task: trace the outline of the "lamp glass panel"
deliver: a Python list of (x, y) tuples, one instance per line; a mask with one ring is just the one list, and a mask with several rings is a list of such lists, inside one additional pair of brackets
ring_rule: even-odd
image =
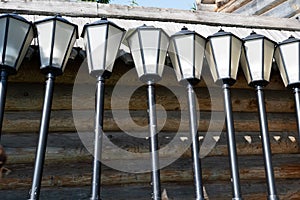
[(140, 44), (138, 31), (137, 31), (134, 33), (127, 39), (130, 49), (135, 65), (136, 71), (137, 69), (138, 76), (140, 77), (145, 74), (144, 69), (143, 60), (142, 56), (142, 52)]
[(170, 42), (169, 50), (168, 53), (170, 57), (174, 70), (176, 74), (177, 80), (180, 81), (183, 79), (180, 69), (179, 65), (179, 61), (177, 56), (175, 46), (175, 42), (173, 38)]
[(229, 36), (220, 36), (218, 37), (212, 37), (210, 40), (212, 48), (213, 55), (216, 63), (216, 69), (218, 73), (217, 75), (218, 75), (217, 79), (231, 78), (230, 77), (230, 60), (231, 54), (230, 50), (231, 42), (231, 37)]
[(242, 44), (241, 40), (240, 40), (235, 37), (230, 37), (232, 38), (231, 45), (231, 55), (230, 53), (231, 59), (231, 66), (228, 66), (231, 68), (231, 72), (230, 77), (231, 78), (235, 80), (237, 75), (239, 63), (241, 52), (241, 48)]
[(20, 66), (24, 58), (31, 43), (34, 37), (34, 32), (32, 27), (30, 27), (30, 30), (26, 39), (24, 43), (24, 45), (21, 51), (20, 56), (18, 62), (17, 64), (16, 62), (16, 69), (17, 71)]
[(169, 36), (168, 36), (162, 31), (160, 31), (161, 36), (160, 40), (161, 38), (160, 45), (160, 52), (158, 66), (158, 74), (161, 78), (163, 72), (165, 61), (167, 53), (167, 51), (169, 44)]
[(89, 67), (90, 73), (95, 70), (104, 71), (105, 67), (104, 64), (105, 48), (107, 27), (104, 23), (103, 25), (91, 26), (87, 27), (86, 32), (86, 36), (85, 36), (87, 56)]
[[(244, 71), (246, 70), (249, 72), (244, 74), (246, 75), (247, 73), (247, 79), (248, 83), (255, 81), (262, 80), (263, 56), (263, 39), (258, 39), (256, 40), (251, 40), (247, 41), (244, 43), (245, 53), (246, 53), (245, 58), (242, 56), (243, 58), (242, 63), (249, 65), (248, 67), (244, 67), (244, 64), (242, 65), (243, 67), (242, 67)], [(250, 75), (251, 73), (251, 77)]]
[(243, 45), (242, 47), (241, 57), (240, 59), (241, 67), (242, 69), (248, 84), (251, 83), (251, 79), (252, 81), (249, 69), (249, 66), (247, 62), (245, 51), (245, 47)]
[(197, 35), (195, 37), (195, 58), (194, 56), (195, 62), (195, 78), (199, 79), (200, 80), (203, 64), (204, 55), (204, 51), (206, 40)]
[(56, 21), (55, 35), (54, 42), (53, 51), (52, 66), (55, 67), (60, 68), (63, 70), (65, 66), (66, 62), (64, 63), (63, 63), (65, 58), (67, 60), (69, 55), (67, 55), (69, 50), (68, 48), (72, 48), (74, 43), (69, 46), (68, 46), (72, 39), (71, 37), (73, 36), (74, 38), (74, 26), (65, 23), (60, 21)]
[(211, 73), (214, 81), (216, 82), (218, 80), (218, 76), (216, 67), (214, 59), (214, 56), (212, 50), (211, 42), (209, 40), (206, 45), (206, 49), (205, 54), (208, 64), (210, 68)]
[(264, 80), (269, 81), (271, 72), (273, 58), (274, 54), (274, 52), (275, 44), (268, 40), (264, 40), (264, 76)]
[(72, 50), (77, 38), (76, 39), (77, 34), (78, 34), (76, 29), (74, 28), (75, 29), (74, 32), (74, 33), (71, 39), (69, 48), (68, 48), (66, 53), (65, 56), (65, 60), (63, 62), (62, 66), (62, 70), (63, 72), (65, 68), (68, 61), (68, 59), (72, 51)]
[(193, 78), (193, 74), (194, 68), (193, 64), (194, 58), (194, 51), (193, 53), (194, 45), (194, 37), (193, 35), (189, 35), (187, 36), (182, 36), (176, 37), (175, 41), (177, 49), (177, 52), (179, 59), (180, 66), (182, 71), (183, 79), (192, 78)]
[(29, 24), (16, 19), (10, 18), (9, 22), (8, 37), (5, 55), (5, 65), (13, 67), (15, 67), (15, 63), (17, 58), (18, 58), (24, 41), (29, 28), (30, 28), (30, 25)]
[(110, 25), (108, 29), (108, 37), (107, 46), (106, 67), (105, 65), (106, 70), (112, 72), (115, 60), (118, 53), (119, 48), (124, 34), (124, 31), (120, 29)]
[(144, 54), (144, 59), (146, 74), (157, 74), (158, 56), (158, 51), (164, 49), (160, 49), (159, 42), (160, 44), (160, 31), (158, 30), (140, 30), (141, 49)]
[(299, 59), (299, 42), (295, 42), (297, 43), (290, 43), (282, 45), (279, 47), (281, 50), (282, 57), (289, 80), (289, 84), (296, 83), (300, 82), (299, 77), (299, 70), (300, 66)]
[(53, 25), (53, 21), (46, 21), (36, 25), (37, 29), (38, 38), (39, 48), (40, 55), (41, 67), (44, 67), (49, 66), (50, 62), (51, 46), (52, 40), (53, 34), (52, 36)]
[(275, 51), (275, 59), (281, 75), (281, 77), (284, 83), (285, 87), (289, 84), (287, 76), (285, 69), (285, 68), (282, 58), (280, 51), (280, 47), (277, 47)]
[(0, 28), (1, 26), (0, 31), (0, 64), (3, 64), (2, 56), (3, 52), (4, 42), (5, 37), (5, 33), (7, 22), (6, 24), (7, 18), (0, 18)]

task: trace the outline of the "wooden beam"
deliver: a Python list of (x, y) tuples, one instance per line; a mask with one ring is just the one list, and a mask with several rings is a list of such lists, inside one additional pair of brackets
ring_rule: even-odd
[(300, 4), (299, 0), (289, 0), (277, 6), (262, 14), (264, 16), (282, 17), (291, 17), (299, 13), (300, 13)]
[(5, 3), (1, 2), (0, 5), (0, 13), (9, 12), (16, 12), (21, 14), (38, 15), (54, 15), (58, 13), (64, 16), (79, 17), (98, 17), (105, 16), (109, 18), (114, 18), (130, 20), (157, 21), (196, 24), (202, 24), (214, 26), (223, 26), (238, 27), (253, 28), (270, 29), (300, 31), (300, 25), (295, 19), (285, 19), (253, 16), (244, 18), (238, 15), (199, 11), (198, 12), (173, 9), (155, 8), (133, 7), (109, 4), (109, 5), (103, 4), (71, 2), (67, 3), (57, 2), (32, 2), (22, 3), (10, 1)]
[(217, 9), (217, 12), (226, 12), (230, 13), (235, 11), (237, 9), (241, 7), (250, 2), (252, 1), (250, 0), (232, 0), (230, 1), (226, 4), (222, 6)]
[(234, 13), (236, 13), (248, 15), (260, 15), (265, 12), (278, 5), (286, 1), (287, 0), (266, 0), (262, 1), (258, 0), (252, 0), (252, 1), (245, 5), (235, 10)]

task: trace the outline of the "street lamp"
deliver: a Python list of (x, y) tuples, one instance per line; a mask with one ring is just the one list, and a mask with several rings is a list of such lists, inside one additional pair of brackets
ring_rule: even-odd
[(15, 74), (22, 62), (24, 57), (31, 42), (34, 37), (34, 31), (32, 23), (28, 21), (22, 17), (16, 14), (4, 14), (0, 16), (0, 71), (1, 69), (0, 76), (0, 139), (1, 141), (1, 136), (3, 119), (5, 103), (7, 87), (7, 81), (8, 75)]
[(200, 80), (203, 62), (206, 40), (204, 37), (193, 31), (189, 31), (185, 26), (181, 31), (171, 36), (169, 50), (168, 52), (177, 76), (178, 81), (182, 83), (186, 86), (189, 105), (190, 129), (190, 133), (192, 140), (192, 150), (193, 160), (194, 176), (196, 199), (199, 200), (204, 200), (202, 177), (202, 173), (200, 156), (199, 149), (198, 123), (196, 111), (196, 102), (195, 93), (193, 88)]
[(236, 146), (235, 139), (235, 133), (232, 112), (232, 106), (230, 92), (230, 86), (233, 85), (236, 80), (240, 56), (241, 52), (242, 42), (239, 38), (231, 33), (220, 30), (220, 31), (208, 37), (208, 41), (206, 45), (206, 51), (205, 55), (209, 65), (211, 73), (215, 82), (222, 84), (224, 95), (224, 100), (225, 114), (227, 133), (231, 172), (233, 192), (233, 200), (242, 200), (241, 194), (238, 163)]
[(109, 78), (111, 74), (116, 57), (122, 40), (125, 32), (125, 30), (119, 27), (115, 24), (109, 21), (105, 18), (102, 19), (93, 23), (85, 25), (81, 36), (84, 38), (85, 46), (87, 54), (87, 58), (89, 70), (90, 75), (97, 78), (97, 87), (95, 96), (96, 100), (95, 111), (96, 111), (95, 118), (95, 132), (94, 155), (93, 168), (92, 187), (92, 191), (91, 200), (96, 200), (100, 199), (100, 191), (101, 169), (101, 161), (100, 163), (102, 146), (103, 130), (104, 97), (104, 89), (105, 79)]
[(143, 82), (147, 83), (148, 87), (148, 95), (149, 129), (151, 160), (151, 165), (152, 171), (151, 176), (152, 180), (153, 198), (155, 200), (160, 200), (161, 198), (160, 178), (158, 149), (157, 122), (155, 96), (155, 83), (161, 79), (168, 47), (169, 43), (169, 37), (161, 28), (157, 28), (150, 26), (143, 25), (137, 28), (133, 29), (131, 33), (128, 35), (127, 40), (135, 65), (139, 79)]
[(299, 136), (298, 142), (300, 143), (300, 39), (299, 39), (292, 36), (277, 45), (275, 52), (275, 59), (277, 64), (283, 81), (285, 86), (293, 89), (294, 94), (295, 98), (295, 102), (297, 117), (298, 132)]
[(75, 42), (78, 37), (78, 33), (77, 26), (69, 22), (57, 14), (56, 16), (52, 17), (36, 22), (35, 21), (35, 25), (37, 30), (37, 36), (39, 48), (41, 66), (40, 68), (42, 73), (46, 74), (46, 85), (42, 116), (40, 125), (39, 138), (36, 156), (33, 178), (32, 187), (30, 193), (30, 200), (34, 200), (39, 199), (41, 181), (42, 177), (44, 158), (45, 160), (45, 154), (47, 139), (50, 117), (53, 93), (53, 90), (55, 77), (62, 74), (66, 65), (73, 46)]
[(264, 158), (265, 167), (267, 179), (268, 191), (268, 200), (278, 200), (275, 184), (273, 167), (272, 164), (272, 159), (268, 129), (268, 125), (265, 106), (264, 99), (263, 87), (267, 85), (269, 82), (272, 65), (273, 55), (274, 55), (275, 43), (266, 37), (252, 32), (250, 35), (243, 39), (244, 43), (240, 61), (241, 61), (241, 65), (247, 81), (250, 86), (255, 88), (257, 96), (258, 108), (259, 112), (260, 124), (262, 143)]

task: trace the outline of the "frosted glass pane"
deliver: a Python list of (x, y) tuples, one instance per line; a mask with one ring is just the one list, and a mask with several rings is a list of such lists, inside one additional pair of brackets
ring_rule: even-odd
[(30, 28), (30, 31), (26, 40), (24, 44), (24, 46), (19, 58), (18, 63), (17, 62), (16, 66), (17, 71), (22, 62), (27, 52), (28, 48), (30, 45), (33, 39), (34, 35), (33, 28)]
[(181, 65), (181, 69), (183, 74), (183, 78), (185, 79), (189, 78), (193, 78), (194, 72), (193, 74), (194, 68), (193, 64), (194, 60), (194, 39), (193, 35), (189, 35), (191, 36), (177, 37), (175, 41), (176, 43), (179, 59), (179, 61)]
[(145, 74), (144, 69), (144, 68), (141, 55), (141, 49), (138, 37), (138, 32), (136, 32), (127, 39), (131, 52), (135, 65), (136, 71), (137, 69), (138, 76), (140, 77)]
[(247, 61), (245, 52), (245, 48), (243, 46), (242, 48), (241, 56), (240, 60), (241, 66), (243, 71), (248, 84), (251, 83), (252, 79), (251, 78), (249, 68)]
[(232, 37), (232, 41), (231, 56), (231, 71), (230, 78), (235, 79), (236, 79), (237, 74), (238, 70), (239, 62), (241, 53), (241, 49), (242, 43), (240, 40), (235, 37)]
[(285, 44), (280, 46), (282, 57), (286, 67), (287, 75), (289, 78), (289, 84), (293, 83), (297, 83), (300, 81), (299, 78), (299, 70), (300, 66), (299, 59), (299, 44), (298, 42), (296, 43), (291, 43)]
[(66, 53), (65, 60), (63, 62), (62, 66), (62, 70), (63, 72), (65, 68), (69, 57), (72, 51), (72, 48), (76, 40), (76, 36), (77, 34), (75, 30), (74, 33), (70, 43), (70, 46)]
[[(63, 60), (65, 57), (68, 50), (68, 46), (71, 39), (72, 33), (73, 35), (74, 28), (73, 26), (59, 21), (56, 21), (55, 37), (54, 44), (53, 55), (52, 66), (55, 67), (59, 68), (64, 67), (63, 64)], [(67, 57), (66, 60), (68, 59)]]
[(4, 40), (5, 36), (6, 22), (6, 18), (1, 18), (0, 21), (0, 28), (1, 26), (0, 31), (0, 64), (4, 63), (3, 62), (2, 57), (3, 52)]
[(198, 36), (196, 36), (195, 45), (195, 58), (194, 56), (195, 62), (195, 78), (196, 78), (200, 80), (203, 64), (204, 54), (205, 48), (204, 50), (206, 41), (202, 38)]
[(206, 49), (205, 54), (208, 64), (209, 65), (212, 76), (215, 82), (218, 80), (218, 75), (216, 70), (216, 66), (214, 60), (214, 56), (212, 52), (211, 43), (209, 40), (206, 45)]
[(160, 31), (158, 30), (140, 30), (141, 44), (142, 51), (144, 52), (144, 59), (146, 70), (146, 74), (155, 74), (157, 73), (157, 69), (158, 53), (160, 38), (159, 40)]
[(270, 77), (271, 70), (272, 66), (272, 64), (274, 53), (274, 47), (275, 47), (273, 43), (268, 40), (265, 40), (264, 47), (265, 52), (264, 53), (265, 66), (264, 67), (264, 79), (267, 81), (269, 81)]
[(29, 27), (29, 24), (25, 23), (15, 19), (10, 18), (10, 22), (8, 32), (8, 39), (6, 48), (5, 59), (5, 65), (11, 66), (15, 66), (16, 59), (18, 58), (19, 52), (21, 48), (27, 32)]
[(283, 62), (281, 58), (280, 48), (278, 47), (277, 47), (275, 52), (275, 56), (274, 54), (276, 61), (276, 62), (280, 72), (282, 80), (283, 80), (285, 86), (287, 86), (289, 84), (288, 81), (286, 71), (285, 71)]
[(258, 39), (260, 40), (254, 40), (246, 41), (244, 45), (245, 47), (246, 52), (246, 56), (248, 60), (248, 62), (250, 69), (251, 77), (252, 75), (252, 80), (250, 81), (258, 81), (263, 79), (262, 75), (263, 63), (263, 39)]
[(107, 25), (102, 25), (104, 26), (90, 26), (86, 29), (87, 35), (86, 40), (89, 39), (89, 43), (87, 40), (86, 42), (88, 46), (87, 45), (88, 57), (87, 55), (89, 66), (90, 72), (94, 71), (95, 70), (99, 70), (104, 71), (105, 67), (104, 60), (105, 52), (105, 48)]
[(158, 67), (158, 74), (161, 78), (162, 75), (165, 63), (166, 55), (167, 55), (167, 51), (169, 44), (169, 37), (163, 32), (161, 32), (161, 36), (160, 51)]
[(107, 49), (106, 66), (106, 70), (110, 71), (111, 72), (113, 68), (114, 63), (119, 49), (123, 36), (124, 32), (121, 30), (115, 27), (110, 25), (109, 28), (109, 35)]
[(42, 67), (49, 66), (50, 62), (51, 47), (52, 37), (53, 21), (45, 21), (47, 22), (40, 23), (36, 25), (37, 29), (39, 48), (39, 49), (41, 64)]
[(169, 55), (174, 69), (176, 74), (177, 80), (180, 81), (182, 80), (182, 75), (179, 67), (179, 63), (175, 48), (174, 44), (174, 40), (172, 39), (170, 42), (170, 44), (168, 52)]
[(220, 37), (215, 37), (210, 39), (211, 44), (215, 58), (217, 70), (219, 75), (218, 79), (230, 78), (230, 73), (229, 75), (230, 69), (230, 44), (230, 37), (228, 36), (222, 36)]

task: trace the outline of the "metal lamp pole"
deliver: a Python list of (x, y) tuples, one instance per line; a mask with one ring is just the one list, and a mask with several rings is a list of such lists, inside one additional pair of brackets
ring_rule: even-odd
[(192, 141), (191, 147), (193, 163), (194, 180), (195, 188), (195, 198), (198, 200), (204, 200), (203, 184), (202, 177), (202, 173), (200, 155), (199, 143), (198, 126), (198, 122), (196, 108), (196, 99), (194, 89), (194, 85), (196, 85), (200, 80), (204, 56), (205, 46), (206, 42), (206, 38), (193, 31), (188, 30), (185, 26), (180, 31), (171, 36), (169, 48), (168, 52), (174, 68), (178, 81), (186, 87), (187, 93), (188, 102), (189, 120), (190, 136)]
[(268, 128), (268, 126), (266, 112), (264, 100), (264, 96), (263, 87), (258, 85), (255, 87), (256, 91), (260, 121), (260, 125), (262, 140), (263, 151), (264, 157), (265, 169), (267, 178), (268, 192), (268, 200), (279, 200), (276, 189), (275, 182), (274, 173), (272, 163), (272, 159), (270, 143)]
[(148, 108), (150, 147), (151, 174), (152, 184), (152, 199), (157, 200), (161, 200), (160, 174), (159, 165), (159, 151), (157, 129), (157, 119), (155, 101), (155, 83), (161, 79), (165, 60), (169, 43), (169, 37), (162, 29), (144, 25), (128, 31), (130, 33), (126, 39), (130, 49), (135, 65), (139, 78), (143, 82), (147, 84)]
[(105, 86), (105, 79), (109, 78), (112, 72), (114, 63), (120, 46), (125, 33), (125, 30), (119, 27), (112, 22), (107, 20), (105, 17), (101, 19), (90, 24), (86, 24), (83, 29), (82, 35), (80, 36), (84, 38), (87, 55), (88, 66), (89, 70), (89, 74), (97, 79), (95, 99), (95, 126), (94, 133), (95, 131), (94, 142), (94, 156), (93, 165), (92, 182), (91, 195), (90, 200), (100, 200), (101, 170), (101, 159), (103, 136), (103, 125)]
[[(297, 122), (298, 133), (299, 137), (300, 139), (300, 96), (300, 91), (299, 87), (294, 87), (293, 89), (295, 101), (296, 110)], [(299, 144), (300, 142), (299, 138)]]
[(226, 32), (221, 29), (220, 31), (208, 37), (208, 41), (206, 45), (206, 56), (210, 69), (213, 78), (216, 83), (222, 83), (223, 92), (224, 98), (224, 107), (225, 117), (227, 132), (227, 137), (229, 157), (231, 172), (231, 180), (232, 184), (233, 200), (242, 200), (241, 192), (240, 183), (238, 162), (236, 146), (235, 134), (233, 117), (232, 112), (232, 107), (230, 91), (230, 86), (235, 82), (237, 74), (241, 52), (242, 45), (242, 41), (236, 36), (230, 32)]
[[(0, 63), (0, 142), (1, 138), (3, 119), (5, 106), (7, 87), (7, 82), (8, 76), (12, 74), (16, 74), (28, 49), (30, 44), (34, 37), (34, 32), (32, 23), (28, 21), (22, 17), (16, 14), (2, 14), (0, 17), (0, 29), (3, 30), (0, 34), (0, 46), (1, 52)], [(15, 39), (18, 38), (18, 40)]]
[[(46, 84), (44, 100), (42, 113), (39, 134), (38, 146), (37, 146), (34, 170), (32, 184), (29, 194), (30, 195), (29, 200), (38, 200), (40, 196), (41, 185), (43, 169), (45, 157), (47, 142), (48, 133), (51, 111), (54, 85), (55, 77), (62, 74), (66, 65), (73, 46), (78, 35), (77, 26), (69, 22), (58, 15), (53, 17), (42, 20), (35, 23), (36, 28), (38, 33), (38, 37), (39, 51), (44, 53), (40, 55), (41, 65), (40, 70), (41, 68), (42, 73), (46, 74)], [(49, 39), (48, 28), (50, 26), (54, 27), (53, 28), (51, 37)], [(59, 31), (63, 26), (64, 32)], [(60, 48), (66, 49), (63, 53)], [(51, 46), (51, 48), (47, 47)]]

